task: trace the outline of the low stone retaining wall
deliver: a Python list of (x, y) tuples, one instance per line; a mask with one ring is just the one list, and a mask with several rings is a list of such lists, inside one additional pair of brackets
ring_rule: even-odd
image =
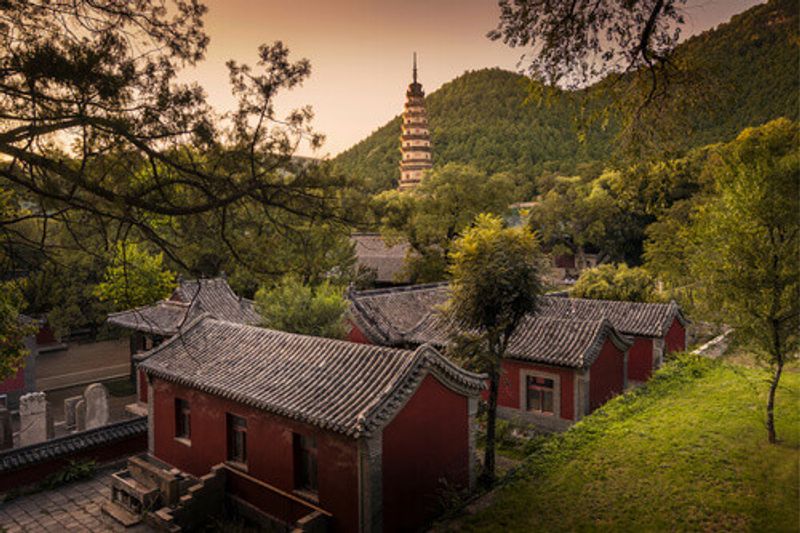
[(5, 492), (38, 482), (67, 466), (72, 461), (92, 460), (100, 464), (114, 461), (145, 450), (147, 446), (147, 417), (139, 417), (53, 439), (36, 444), (4, 451), (0, 453), (0, 494)]

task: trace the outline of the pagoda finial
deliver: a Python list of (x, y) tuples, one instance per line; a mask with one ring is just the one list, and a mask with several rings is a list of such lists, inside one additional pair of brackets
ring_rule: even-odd
[(417, 84), (417, 55), (415, 51), (413, 54), (413, 82)]

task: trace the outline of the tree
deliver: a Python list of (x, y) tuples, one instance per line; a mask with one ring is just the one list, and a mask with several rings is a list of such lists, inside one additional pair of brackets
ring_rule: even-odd
[[(110, 240), (119, 240), (132, 232), (137, 238), (155, 242), (173, 262), (183, 266), (172, 220), (209, 214), (222, 241), (236, 255), (230, 235), (240, 220), (259, 210), (268, 214), (289, 213), (302, 217), (336, 217), (337, 187), (345, 183), (315, 164), (293, 158), (294, 150), (303, 139), (317, 147), (323, 139), (308, 126), (313, 113), (306, 107), (284, 117), (275, 116), (274, 99), (280, 90), (300, 85), (310, 72), (308, 60), (290, 61), (288, 49), (280, 42), (259, 47), (256, 68), (229, 61), (231, 90), (239, 103), (235, 112), (220, 116), (210, 108), (200, 87), (176, 82), (180, 69), (202, 61), (208, 41), (203, 29), (204, 6), (197, 0), (137, 0), (121, 3), (115, 0), (79, 0), (75, 2), (32, 1), (11, 3), (3, 7), (0, 63), (3, 73), (0, 94), (5, 121), (0, 133), (1, 187), (16, 190), (30, 207), (22, 218), (37, 221), (38, 234), (31, 237), (4, 231), (4, 239), (45, 252), (49, 243), (45, 237), (55, 222), (73, 229), (87, 223)], [(0, 223), (5, 229), (21, 221), (20, 217), (3, 218)]]
[(344, 315), (349, 305), (343, 294), (343, 289), (324, 281), (315, 286), (305, 285), (296, 276), (287, 276), (273, 287), (261, 287), (255, 295), (256, 308), (262, 317), (262, 325), (268, 328), (295, 333), (332, 338), (343, 338), (346, 333)]
[(570, 296), (581, 298), (611, 300), (641, 302), (650, 302), (659, 300), (655, 280), (646, 269), (639, 267), (628, 267), (625, 263), (619, 264), (607, 264), (584, 270), (575, 284), (570, 289)]
[(413, 282), (439, 281), (446, 275), (447, 257), (453, 239), (481, 213), (504, 214), (515, 197), (516, 185), (512, 177), (506, 173), (488, 175), (471, 166), (455, 163), (449, 163), (439, 168), (434, 169), (418, 187), (409, 192), (387, 191), (377, 197), (376, 202), (384, 236), (389, 240), (406, 240), (417, 255), (407, 258), (407, 269)]
[(114, 253), (113, 257), (104, 274), (104, 281), (97, 285), (95, 289), (95, 295), (102, 301), (111, 301), (116, 309), (127, 309), (151, 304), (169, 295), (175, 287), (175, 274), (165, 269), (163, 263), (163, 253), (152, 255), (135, 243), (119, 243)]
[[(800, 326), (800, 264), (797, 259), (800, 247), (800, 159), (796, 148), (800, 143), (800, 129), (797, 123), (784, 119), (778, 119), (758, 128), (745, 129), (733, 142), (721, 147), (710, 157), (705, 169), (713, 178), (713, 188), (694, 204), (688, 215), (688, 223), (680, 229), (679, 237), (667, 240), (684, 247), (685, 275), (683, 285), (692, 289), (700, 314), (721, 321), (733, 327), (739, 340), (771, 365), (772, 375), (766, 409), (766, 425), (770, 442), (775, 443), (774, 400), (784, 365), (789, 357), (798, 350), (798, 330)], [(648, 243), (648, 257), (654, 268), (661, 267), (658, 259), (666, 256), (662, 242)], [(679, 281), (681, 272), (668, 262), (665, 269)], [(653, 237), (665, 234), (658, 231)]]
[(485, 457), (481, 479), (486, 485), (494, 481), (497, 402), (502, 361), (511, 338), (523, 317), (535, 310), (543, 287), (540, 278), (542, 260), (537, 239), (527, 227), (506, 228), (499, 217), (483, 214), (477, 217), (473, 226), (465, 230), (462, 236), (455, 241), (450, 254), (451, 296), (445, 307), (445, 315), (453, 326), (453, 349), (458, 353), (467, 354), (469, 367), (489, 375), (489, 393)]
[(593, 94), (597, 98), (585, 108), (590, 121), (617, 122), (620, 134), (617, 139), (637, 150), (643, 147), (661, 149), (664, 142), (678, 140), (677, 132), (687, 130), (690, 122), (683, 113), (672, 113), (677, 104), (702, 108), (697, 101), (709, 96), (697, 89), (702, 79), (702, 67), (674, 53), (680, 38), (684, 17), (682, 10), (687, 0), (600, 1), (590, 0), (500, 0), (501, 14), (498, 27), (487, 35), (492, 39), (500, 40), (513, 47), (525, 47), (536, 51), (525, 59), (534, 82), (531, 87), (536, 98), (560, 96), (562, 88), (580, 89), (602, 78), (604, 90)]
[(36, 330), (35, 326), (24, 321), (18, 312), (22, 302), (20, 291), (9, 282), (0, 283), (0, 382), (12, 376), (21, 367), (28, 352), (24, 344), (25, 337), (34, 334)]

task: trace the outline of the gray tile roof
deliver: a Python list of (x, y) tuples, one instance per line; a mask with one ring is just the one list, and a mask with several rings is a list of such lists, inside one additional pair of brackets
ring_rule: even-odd
[(407, 279), (403, 280), (401, 274), (403, 270), (406, 256), (410, 247), (407, 243), (403, 243), (392, 245), (387, 245), (379, 234), (367, 233), (356, 233), (351, 236), (351, 240), (354, 244), (354, 249), (357, 265), (374, 270), (376, 274), (376, 281), (383, 283), (407, 282)]
[(258, 324), (260, 319), (252, 301), (238, 297), (232, 290), (224, 278), (195, 280), (182, 280), (169, 299), (158, 302), (152, 305), (109, 314), (108, 323), (129, 329), (164, 336), (172, 336), (185, 324), (203, 313), (209, 313), (220, 319), (245, 324)]
[(369, 434), (386, 423), (413, 392), (424, 377), (431, 372), (446, 386), (464, 395), (475, 395), (484, 387), (483, 376), (468, 372), (452, 364), (431, 347), (423, 346), (413, 351), (293, 334), (217, 320), (207, 315), (199, 317), (170, 340), (146, 354), (148, 359), (140, 365), (149, 375), (223, 397), (283, 416), (356, 437)]
[[(506, 356), (511, 359), (576, 368), (588, 368), (598, 357), (606, 339), (610, 339), (617, 347), (624, 351), (632, 345), (632, 339), (619, 335), (607, 319), (589, 320), (559, 319), (535, 316), (527, 316), (523, 320), (510, 340)], [(427, 343), (438, 348), (443, 348), (447, 346), (451, 330), (439, 313), (434, 312), (429, 314), (404, 337), (405, 342), (412, 345), (419, 345)]]
[(538, 314), (542, 316), (583, 320), (608, 319), (619, 332), (628, 335), (651, 337), (664, 337), (675, 318), (685, 325), (687, 321), (676, 302), (672, 301), (668, 303), (651, 303), (598, 300), (553, 296), (545, 296), (541, 301)]
[(0, 452), (0, 473), (10, 472), (37, 463), (71, 455), (83, 450), (106, 445), (119, 440), (147, 433), (147, 418), (142, 416), (137, 418), (111, 424), (101, 427), (49, 440), (44, 442)]
[[(391, 343), (403, 341), (400, 337), (406, 333), (449, 297), (449, 289), (447, 283), (441, 283), (361, 291), (352, 291), (348, 294), (351, 301), (350, 318), (372, 338), (378, 340), (386, 339)], [(675, 301), (668, 303), (648, 303), (595, 300), (546, 295), (541, 298), (537, 315), (552, 318), (586, 320), (608, 319), (620, 333), (628, 335), (659, 337), (665, 335), (675, 317), (684, 324), (686, 320)]]

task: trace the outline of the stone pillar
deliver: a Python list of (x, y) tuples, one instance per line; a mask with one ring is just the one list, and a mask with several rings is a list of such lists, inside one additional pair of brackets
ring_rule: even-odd
[(470, 397), (468, 400), (468, 429), (469, 433), (468, 438), (468, 461), (469, 475), (468, 482), (470, 491), (474, 490), (476, 486), (478, 465), (478, 459), (476, 447), (476, 442), (478, 426), (477, 419), (479, 401), (479, 397)]
[(83, 399), (83, 396), (75, 396), (64, 399), (65, 428), (69, 430), (73, 430), (77, 427), (76, 409), (77, 403)]
[(664, 338), (653, 338), (653, 370), (657, 370), (662, 366), (663, 362), (664, 351), (665, 343)]
[(590, 369), (581, 371), (577, 369), (575, 373), (574, 392), (574, 420), (578, 421), (588, 414), (590, 409)]
[(13, 435), (11, 417), (10, 413), (5, 407), (0, 407), (0, 450), (9, 449), (13, 447)]
[(93, 383), (86, 388), (84, 394), (86, 413), (86, 429), (91, 429), (104, 426), (109, 423), (109, 418), (108, 395), (106, 387), (99, 383)]
[(54, 432), (53, 421), (44, 392), (35, 392), (24, 395), (20, 398), (20, 405), (19, 409), (20, 421), (20, 429), (19, 438), (20, 446), (25, 446), (43, 442), (53, 437)]
[(148, 450), (149, 454), (155, 456), (154, 441), (154, 386), (153, 381), (149, 375), (146, 375), (147, 387), (147, 412), (148, 422), (147, 426), (148, 436)]
[(80, 396), (80, 399), (76, 402), (75, 407), (75, 431), (84, 431), (86, 428), (86, 402), (84, 398)]
[(627, 390), (628, 386), (628, 370), (629, 354), (629, 350), (625, 350), (623, 357), (623, 391)]
[(360, 530), (364, 533), (378, 533), (383, 530), (382, 521), (382, 505), (383, 501), (382, 486), (382, 432), (374, 436), (359, 440), (360, 487), (361, 485), (360, 504)]

